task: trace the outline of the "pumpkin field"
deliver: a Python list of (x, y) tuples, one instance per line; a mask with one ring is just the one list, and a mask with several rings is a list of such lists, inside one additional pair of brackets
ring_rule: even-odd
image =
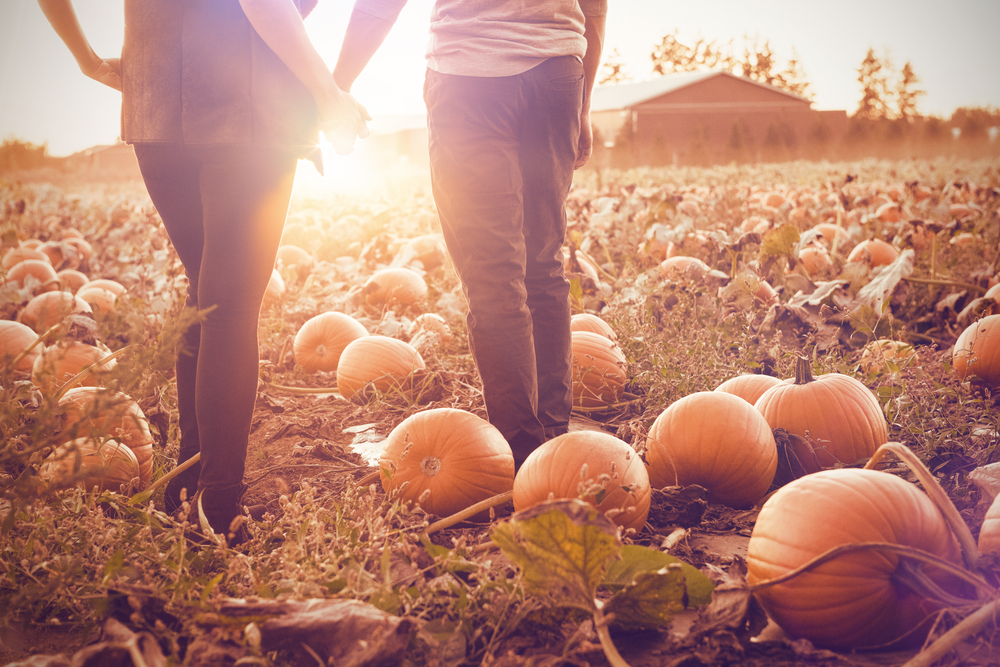
[(8, 176), (0, 187), (0, 665), (322, 665), (867, 666), (995, 665), (1000, 663), (1000, 426), (1000, 162), (943, 159), (579, 171), (567, 202), (566, 273), (571, 283), (574, 403), (570, 432), (543, 444), (516, 472), (508, 444), (487, 419), (465, 328), (465, 299), (444, 245), (429, 186), (418, 177), (355, 193), (296, 188), (261, 313), (259, 383), (246, 470), (249, 541), (233, 549), (204, 532), (197, 506), (163, 512), (163, 484), (175, 466), (178, 438), (173, 362), (183, 331), (205, 314), (184, 309), (184, 271), (140, 182), (56, 183)]

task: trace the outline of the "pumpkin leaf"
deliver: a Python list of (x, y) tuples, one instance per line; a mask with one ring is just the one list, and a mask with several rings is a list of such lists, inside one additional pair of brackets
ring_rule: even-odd
[(559, 605), (576, 607), (592, 611), (596, 609), (595, 596), (597, 588), (605, 575), (608, 561), (617, 557), (622, 547), (616, 525), (588, 503), (574, 499), (545, 502), (514, 514), (509, 521), (499, 524), (491, 533), (492, 539), (501, 549), (522, 571), (526, 588), (531, 593), (550, 598)]
[(900, 282), (911, 275), (914, 269), (914, 250), (907, 248), (901, 252), (893, 263), (882, 268), (874, 279), (858, 291), (857, 299), (861, 304), (869, 306), (880, 314), (884, 314), (895, 289)]
[(667, 624), (674, 614), (684, 610), (686, 596), (685, 574), (680, 564), (674, 563), (653, 572), (639, 572), (631, 582), (605, 603), (602, 612), (606, 615), (610, 615), (612, 624), (631, 629), (655, 628)]
[(766, 232), (763, 237), (758, 260), (765, 265), (768, 261), (781, 257), (791, 257), (800, 238), (799, 230), (794, 224), (784, 224)]
[(621, 550), (621, 559), (610, 563), (601, 586), (609, 590), (620, 591), (627, 588), (640, 574), (653, 573), (672, 565), (679, 566), (685, 581), (688, 606), (699, 606), (711, 602), (714, 585), (709, 578), (696, 568), (668, 554), (655, 549), (638, 545), (624, 545)]

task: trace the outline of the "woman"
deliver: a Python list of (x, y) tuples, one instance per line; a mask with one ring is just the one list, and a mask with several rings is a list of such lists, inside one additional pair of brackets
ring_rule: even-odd
[(85, 74), (123, 92), (122, 140), (133, 144), (143, 180), (189, 278), (187, 304), (205, 312), (201, 322), (187, 331), (176, 365), (180, 436), (179, 464), (201, 452), (200, 462), (166, 485), (165, 508), (171, 513), (195, 493), (214, 532), (228, 535), (231, 545), (249, 537), (241, 523), (244, 468), (258, 376), (257, 324), (260, 306), (272, 269), (289, 202), (297, 159), (315, 156), (319, 133), (343, 124), (364, 131), (365, 112), (352, 97), (335, 86), (331, 73), (308, 39), (302, 21), (316, 0), (125, 0), (125, 36), (121, 59), (101, 59), (91, 48), (75, 16), (71, 0), (38, 0), (40, 7)]

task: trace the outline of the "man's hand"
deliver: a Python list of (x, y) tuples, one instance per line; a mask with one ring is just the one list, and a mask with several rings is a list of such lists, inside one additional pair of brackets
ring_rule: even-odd
[(370, 135), (366, 122), (372, 119), (364, 106), (357, 102), (352, 95), (336, 88), (336, 91), (324, 100), (317, 100), (319, 111), (319, 127), (338, 154), (345, 155), (352, 152), (357, 138), (365, 138)]
[(107, 59), (99, 59), (93, 65), (91, 71), (83, 71), (87, 76), (120, 92), (122, 91), (121, 67), (119, 58), (111, 58)]
[(577, 150), (577, 157), (574, 165), (574, 169), (578, 169), (585, 165), (591, 156), (593, 151), (593, 131), (590, 119), (590, 115), (589, 111), (584, 111), (581, 116), (580, 133)]

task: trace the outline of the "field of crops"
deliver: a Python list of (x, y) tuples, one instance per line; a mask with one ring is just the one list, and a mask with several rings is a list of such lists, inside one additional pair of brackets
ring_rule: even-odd
[[(0, 231), (4, 277), (0, 298), (0, 665), (42, 655), (75, 656), (79, 664), (292, 665), (918, 665), (995, 665), (1000, 571), (1000, 504), (979, 534), (1000, 485), (1000, 265), (1000, 162), (936, 161), (774, 164), (579, 173), (569, 198), (566, 261), (574, 312), (599, 316), (609, 329), (600, 349), (576, 354), (577, 401), (570, 434), (614, 436), (651, 486), (644, 521), (601, 503), (621, 486), (637, 497), (639, 485), (577, 449), (578, 490), (525, 510), (507, 496), (454, 521), (449, 486), (416, 495), (392, 485), (400, 461), (378, 463), (385, 440), (408, 418), (437, 408), (486, 417), (465, 330), (465, 301), (441, 239), (430, 189), (418, 178), (354, 193), (297, 187), (260, 321), (260, 380), (247, 465), (248, 503), (263, 506), (264, 519), (248, 524), (252, 539), (238, 549), (188, 539), (199, 519), (164, 515), (160, 480), (173, 468), (178, 446), (172, 360), (179, 336), (198, 315), (183, 310), (184, 274), (141, 184), (67, 184), (0, 179)], [(307, 345), (299, 333), (322, 313), (339, 313), (362, 327), (350, 340), (395, 339), (415, 356), (386, 383), (370, 358), (322, 362), (335, 337)], [(777, 394), (713, 391), (744, 373), (796, 389), (827, 383), (805, 426), (779, 411)], [(99, 450), (103, 442), (125, 442), (138, 423), (131, 468)], [(766, 426), (753, 440), (743, 432), (742, 414)], [(131, 417), (98, 420), (105, 401)], [(447, 470), (452, 487), (475, 472)], [(872, 472), (891, 486), (866, 490)]]

